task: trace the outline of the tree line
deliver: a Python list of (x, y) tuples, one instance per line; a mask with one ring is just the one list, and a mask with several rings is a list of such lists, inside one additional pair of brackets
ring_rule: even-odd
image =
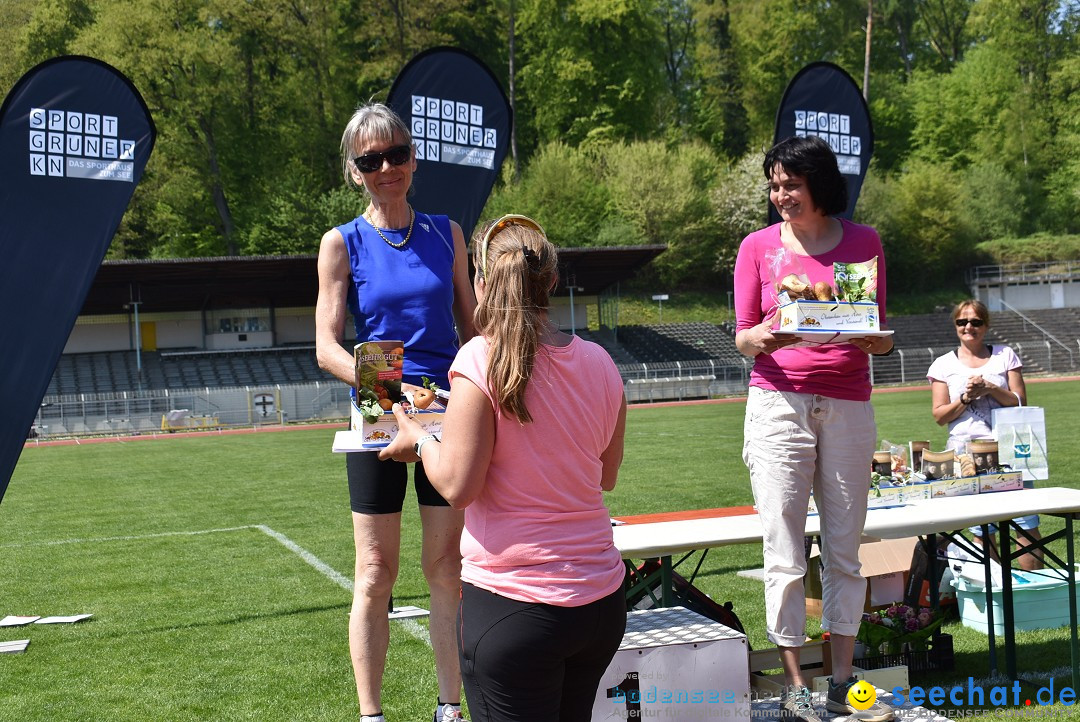
[(766, 222), (762, 152), (771, 143), (776, 109), (787, 82), (804, 65), (819, 60), (835, 62), (864, 84), (876, 136), (875, 153), (855, 216), (881, 231), (892, 277), (915, 289), (954, 282), (963, 268), (1004, 248), (1075, 254), (1077, 244), (1044, 242), (1080, 232), (1080, 3), (1075, 0), (423, 0), (6, 0), (0, 7), (0, 87), (9, 88), (37, 62), (62, 54), (84, 54), (109, 62), (130, 77), (145, 98), (160, 133), (155, 151), (109, 254), (116, 259), (314, 253), (323, 231), (360, 213), (362, 200), (343, 186), (337, 152), (342, 128), (357, 104), (385, 97), (397, 72), (417, 52), (436, 45), (460, 46), (481, 58), (514, 94), (516, 142), (484, 215), (514, 210), (540, 218), (556, 243), (566, 246), (669, 244), (650, 272), (673, 287), (714, 287), (729, 275), (740, 238)]

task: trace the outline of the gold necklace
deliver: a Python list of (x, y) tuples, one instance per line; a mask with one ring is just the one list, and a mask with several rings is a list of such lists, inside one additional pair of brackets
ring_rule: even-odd
[(401, 248), (407, 244), (411, 237), (413, 230), (415, 215), (415, 211), (410, 207), (410, 221), (407, 233), (404, 239), (399, 243), (394, 243), (383, 234), (381, 229), (373, 223), (370, 217), (365, 213), (365, 217), (383, 240), (389, 245), (394, 248)]

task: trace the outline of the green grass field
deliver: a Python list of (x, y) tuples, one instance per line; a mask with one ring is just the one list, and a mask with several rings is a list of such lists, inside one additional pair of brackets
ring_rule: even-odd
[[(0, 641), (30, 638), (27, 652), (0, 656), (0, 720), (54, 722), (72, 720), (283, 720), (355, 721), (358, 711), (345, 636), (354, 556), (343, 457), (329, 453), (333, 430), (302, 428), (290, 431), (28, 448), (22, 456), (0, 510), (0, 615), (93, 613), (93, 619), (78, 624), (0, 628)], [(625, 458), (617, 489), (608, 496), (613, 515), (749, 504), (753, 501), (741, 454), (743, 407), (741, 402), (631, 409)], [(394, 721), (429, 720), (436, 696), (433, 662), (424, 638), (427, 621), (394, 622), (384, 697), (384, 712)], [(761, 583), (735, 576), (737, 570), (761, 566), (760, 544), (712, 550), (698, 577), (698, 586), (720, 601), (732, 600), (755, 648), (766, 647)], [(1079, 383), (1059, 381), (1029, 384), (1030, 403), (1046, 407), (1054, 486), (1080, 487)], [(931, 421), (927, 389), (874, 394), (880, 438), (898, 442), (927, 437), (941, 449), (947, 434)], [(1069, 663), (1068, 633), (1063, 629), (1018, 634), (1020, 669), (1039, 676)], [(402, 572), (394, 592), (397, 604), (428, 605), (419, 565), (419, 521), (411, 495), (406, 503)], [(927, 686), (987, 675), (986, 637), (953, 623), (958, 666), (950, 678), (914, 677), (912, 682)], [(1055, 520), (1044, 518), (1044, 531), (1061, 527)], [(1071, 679), (1058, 670), (1058, 688)], [(813, 619), (807, 632), (821, 633)]]

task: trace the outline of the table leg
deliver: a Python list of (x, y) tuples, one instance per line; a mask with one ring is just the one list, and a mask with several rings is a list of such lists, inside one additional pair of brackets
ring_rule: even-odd
[(672, 578), (672, 565), (671, 556), (667, 555), (660, 558), (661, 568), (661, 603), (663, 607), (673, 607), (675, 602)]
[(1071, 655), (1072, 669), (1072, 684), (1074, 690), (1080, 689), (1080, 642), (1078, 642), (1078, 625), (1076, 605), (1077, 599), (1075, 584), (1076, 579), (1075, 554), (1073, 543), (1073, 516), (1068, 514), (1065, 518), (1067, 561), (1067, 570), (1069, 594)]
[(999, 554), (1002, 572), (1002, 600), (1004, 641), (1006, 660), (1006, 674), (1008, 678), (1014, 680), (1018, 679), (1016, 665), (1015, 630), (1015, 613), (1012, 594), (1013, 583), (1011, 566), (1014, 554), (1010, 531), (1013, 521), (998, 522), (999, 540)]
[(989, 653), (989, 665), (991, 676), (998, 672), (994, 615), (993, 582), (991, 568), (992, 561), (989, 552), (991, 538), (989, 524), (980, 525), (982, 534), (981, 538), (986, 544), (981, 551), (982, 561), (984, 568), (984, 586), (986, 601), (987, 630)]
[[(940, 607), (940, 585), (936, 571), (937, 563), (938, 549), (937, 534), (931, 533), (925, 537), (925, 547), (927, 555), (927, 565), (928, 593), (931, 610), (936, 613)], [(921, 599), (917, 599), (915, 604), (916, 608), (921, 606)], [(921, 588), (919, 592), (921, 597)]]

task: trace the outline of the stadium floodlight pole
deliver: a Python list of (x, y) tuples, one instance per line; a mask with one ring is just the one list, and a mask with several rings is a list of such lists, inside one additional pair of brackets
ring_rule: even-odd
[(133, 309), (134, 319), (133, 317), (137, 368), (138, 379), (141, 386), (142, 380), (141, 351), (141, 330), (139, 320), (139, 307), (141, 301), (132, 300), (127, 304), (125, 304), (125, 308), (129, 307)]

